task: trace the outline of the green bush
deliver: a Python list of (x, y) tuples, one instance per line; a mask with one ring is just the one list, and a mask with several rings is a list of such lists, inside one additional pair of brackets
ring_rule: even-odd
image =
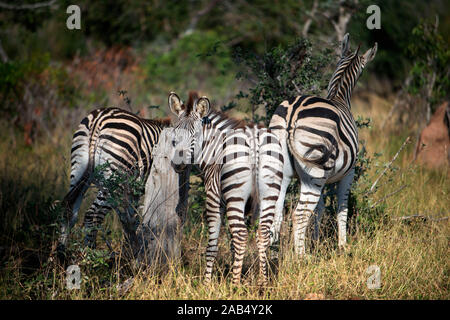
[(206, 32), (195, 32), (176, 41), (172, 47), (166, 48), (159, 48), (153, 47), (151, 52), (147, 56), (144, 67), (144, 71), (146, 78), (146, 82), (156, 91), (161, 87), (164, 92), (168, 87), (178, 91), (183, 91), (180, 89), (198, 89), (205, 79), (208, 79), (207, 84), (208, 86), (224, 90), (231, 85), (234, 79), (233, 66), (230, 49), (222, 44), (222, 39), (213, 31)]
[[(414, 62), (410, 72), (412, 79), (410, 86), (408, 88), (409, 92), (415, 95), (420, 95), (428, 99), (431, 107), (431, 111), (434, 111), (442, 100), (449, 97), (450, 87), (450, 66), (450, 47), (443, 37), (438, 31), (437, 26), (427, 21), (421, 21), (412, 31), (412, 40), (408, 47), (408, 53)], [(432, 86), (431, 94), (428, 98), (426, 90), (428, 86)]]
[[(330, 73), (327, 69), (333, 56), (331, 48), (325, 47), (322, 50), (312, 46), (311, 42), (305, 39), (297, 39), (296, 41), (286, 46), (279, 46), (269, 49), (260, 57), (254, 53), (238, 50), (235, 55), (235, 61), (240, 67), (240, 71), (237, 75), (238, 79), (248, 80), (254, 84), (245, 92), (240, 92), (237, 96), (238, 99), (247, 98), (252, 106), (252, 121), (257, 123), (263, 121), (268, 124), (275, 110), (281, 102), (291, 97), (306, 94), (320, 94), (327, 86)], [(255, 111), (263, 105), (264, 110), (264, 116), (260, 117)]]

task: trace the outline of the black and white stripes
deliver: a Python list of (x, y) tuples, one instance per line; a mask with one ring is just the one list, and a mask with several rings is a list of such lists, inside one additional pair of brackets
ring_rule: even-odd
[[(152, 149), (157, 142), (162, 128), (169, 125), (170, 121), (160, 121), (143, 119), (127, 111), (117, 108), (102, 108), (90, 112), (81, 122), (73, 137), (71, 153), (70, 189), (63, 201), (65, 212), (64, 222), (61, 229), (60, 246), (65, 247), (69, 231), (76, 221), (81, 202), (88, 187), (93, 182), (93, 175), (95, 167), (106, 163), (110, 164), (103, 173), (106, 179), (113, 171), (120, 170), (137, 174), (141, 177), (145, 177), (149, 173), (152, 161)], [(106, 202), (107, 191), (100, 188), (96, 198), (85, 214), (84, 226), (89, 230), (85, 240), (88, 245), (95, 247), (96, 229), (102, 222), (106, 214), (111, 210), (111, 206)]]
[(246, 205), (251, 204), (253, 208), (260, 208), (255, 213), (259, 218), (257, 238), (260, 269), (260, 284), (267, 283), (267, 262), (266, 253), (270, 238), (270, 229), (275, 212), (275, 206), (282, 178), (283, 158), (281, 147), (277, 137), (268, 130), (255, 127), (243, 126), (238, 122), (219, 113), (210, 110), (209, 100), (204, 97), (199, 99), (191, 94), (188, 104), (184, 105), (176, 94), (172, 93), (169, 97), (169, 104), (173, 112), (180, 118), (174, 126), (173, 143), (175, 150), (174, 164), (179, 170), (193, 163), (199, 166), (204, 174), (206, 194), (206, 213), (209, 232), (209, 237), (206, 255), (206, 269), (205, 278), (208, 283), (211, 279), (212, 269), (218, 248), (218, 241), (221, 222), (221, 207), (223, 203), (232, 237), (232, 246), (234, 255), (233, 270), (233, 282), (236, 284), (240, 282), (241, 273), (248, 235), (245, 219), (247, 214), (252, 214)]
[[(349, 38), (348, 33), (343, 40), (342, 53), (336, 70), (329, 83), (327, 99), (313, 96), (299, 96), (282, 102), (273, 115), (269, 127), (276, 133), (283, 145), (283, 153), (286, 159), (284, 169), (284, 177), (281, 187), (280, 198), (277, 204), (276, 215), (272, 230), (273, 235), (272, 242), (277, 240), (281, 226), (283, 205), (287, 187), (294, 173), (298, 174), (301, 184), (300, 198), (293, 216), (294, 221), (294, 239), (296, 250), (301, 255), (305, 254), (305, 232), (311, 216), (316, 210), (318, 222), (323, 209), (322, 189), (326, 183), (338, 182), (338, 229), (339, 247), (344, 247), (346, 243), (346, 228), (348, 197), (354, 174), (354, 166), (357, 158), (358, 148), (358, 137), (356, 125), (351, 112), (350, 102), (352, 90), (365, 65), (374, 58), (377, 48), (377, 44), (363, 55), (359, 55), (359, 48), (353, 53), (349, 48)], [(315, 236), (317, 237), (317, 222)]]

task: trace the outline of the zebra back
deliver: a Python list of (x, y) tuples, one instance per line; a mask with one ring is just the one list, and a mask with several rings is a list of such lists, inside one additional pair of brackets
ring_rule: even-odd
[(145, 176), (150, 170), (152, 158), (152, 150), (154, 146), (158, 141), (159, 135), (163, 128), (170, 125), (170, 120), (152, 120), (144, 119), (128, 111), (118, 108), (102, 108), (91, 111), (82, 121), (73, 136), (71, 154), (71, 187), (78, 183), (81, 176), (89, 175), (97, 165), (104, 163), (108, 161), (112, 169), (133, 170), (138, 170), (139, 174)]

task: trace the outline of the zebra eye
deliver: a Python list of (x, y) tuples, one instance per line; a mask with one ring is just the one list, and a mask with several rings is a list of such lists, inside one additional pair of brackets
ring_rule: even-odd
[(174, 140), (172, 140), (172, 146), (175, 147), (176, 145), (176, 141)]

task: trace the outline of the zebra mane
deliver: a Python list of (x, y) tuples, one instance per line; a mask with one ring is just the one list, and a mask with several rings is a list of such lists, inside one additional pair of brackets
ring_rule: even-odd
[(327, 99), (331, 100), (336, 98), (341, 89), (343, 84), (344, 84), (345, 76), (348, 72), (352, 72), (356, 63), (359, 63), (358, 54), (359, 48), (355, 52), (348, 55), (344, 57), (339, 60), (338, 65), (331, 78), (328, 87)]
[(168, 117), (160, 119), (144, 119), (146, 123), (147, 123), (159, 126), (163, 128), (165, 128), (171, 126), (171, 119)]
[(199, 99), (199, 95), (198, 92), (194, 91), (190, 91), (189, 93), (189, 97), (187, 103), (182, 105), (182, 109), (185, 109), (185, 115), (188, 116), (190, 115), (193, 110), (194, 103)]
[(246, 125), (244, 121), (229, 117), (229, 116), (222, 112), (212, 110), (208, 113), (207, 117), (211, 122), (213, 126), (218, 126), (216, 125), (221, 124), (221, 128), (232, 129), (240, 129), (245, 127)]

